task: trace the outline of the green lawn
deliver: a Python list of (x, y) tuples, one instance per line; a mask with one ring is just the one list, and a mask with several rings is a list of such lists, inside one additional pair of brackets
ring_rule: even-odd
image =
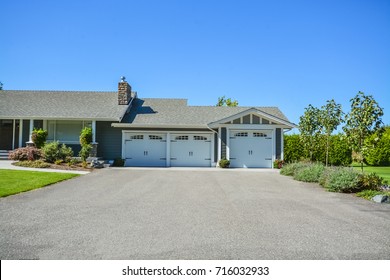
[(27, 171), (15, 170), (6, 170), (0, 169), (0, 197), (3, 197), (39, 188), (65, 180), (78, 176), (79, 174), (48, 172)]
[[(377, 167), (373, 166), (366, 166), (366, 164), (363, 168), (364, 172), (371, 173), (375, 173), (380, 176), (382, 177), (390, 183), (390, 166), (381, 166)], [(358, 170), (361, 170), (360, 165), (356, 163), (355, 163), (351, 165)]]

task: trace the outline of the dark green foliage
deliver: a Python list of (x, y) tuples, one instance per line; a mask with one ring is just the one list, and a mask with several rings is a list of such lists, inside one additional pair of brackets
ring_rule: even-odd
[(314, 163), (316, 164), (309, 164), (306, 166), (302, 168), (297, 169), (294, 174), (294, 179), (299, 181), (310, 182), (319, 182), (319, 180), (321, 176), (324, 171), (325, 167), (323, 164), (319, 163)]
[[(337, 166), (340, 165), (346, 166), (351, 164), (352, 160), (352, 151), (348, 144), (343, 135), (339, 134), (340, 135), (331, 135), (329, 138), (329, 155), (328, 164)], [(301, 160), (304, 158), (304, 151), (302, 142), (302, 138), (298, 135), (284, 135), (284, 158), (286, 162), (293, 162)], [(312, 151), (312, 157), (313, 161), (325, 163), (326, 161), (326, 142), (327, 140), (325, 135), (312, 136), (316, 139), (312, 140), (315, 144)], [(307, 136), (306, 139), (311, 136)]]
[(365, 144), (366, 148), (365, 155), (365, 163), (369, 165), (378, 166), (386, 166), (390, 165), (390, 128), (389, 126), (384, 129), (383, 133), (377, 132), (366, 139)]
[(125, 163), (125, 160), (120, 158), (116, 158), (113, 163), (113, 166), (116, 167), (123, 167)]
[(54, 141), (54, 142), (47, 143), (43, 146), (42, 150), (46, 162), (53, 163), (58, 160), (62, 160), (63, 162), (67, 162), (72, 158), (73, 154), (73, 150), (69, 147), (68, 147), (64, 144), (60, 145), (58, 141)]
[(82, 147), (79, 153), (79, 157), (80, 156), (82, 161), (85, 162), (86, 162), (86, 161), (89, 156), (90, 152), (92, 149), (92, 145), (88, 144), (84, 144), (86, 145), (82, 145)]
[(82, 129), (81, 133), (79, 138), (81, 146), (87, 145), (91, 144), (92, 140), (92, 128), (88, 127), (86, 127)]
[(19, 148), (14, 150), (9, 153), (9, 158), (10, 160), (21, 161), (32, 161), (41, 159), (43, 155), (41, 150), (35, 147), (26, 147), (22, 148)]
[(294, 135), (284, 135), (284, 159), (286, 163), (290, 163), (298, 161), (304, 158), (304, 151), (303, 146), (301, 143), (300, 135), (296, 134), (292, 134)]
[(224, 168), (229, 168), (230, 164), (230, 161), (224, 158), (225, 159), (221, 159), (219, 162), (219, 167)]
[(231, 98), (227, 98), (224, 96), (220, 97), (219, 96), (216, 106), (219, 106), (236, 107), (238, 106), (238, 101), (236, 100), (232, 101)]
[(44, 145), (46, 141), (48, 135), (48, 131), (40, 128), (39, 129), (35, 128), (34, 127), (32, 134), (32, 141), (35, 145), (38, 148), (42, 148)]

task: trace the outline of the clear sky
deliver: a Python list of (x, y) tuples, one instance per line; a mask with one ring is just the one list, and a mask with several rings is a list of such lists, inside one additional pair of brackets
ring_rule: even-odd
[(236, 98), (241, 106), (278, 106), (292, 122), (298, 123), (304, 109), (309, 103), (319, 107), (332, 98), (343, 105), (344, 112), (349, 110), (349, 101), (359, 90), (372, 95), (385, 110), (384, 123), (390, 124), (390, 0), (344, 1), (270, 1), (257, 0), (216, 1), (210, 0), (118, 1), (114, 0), (100, 1), (49, 1), (1, 0), (0, 5), (0, 80), (4, 85), (4, 89), (116, 91), (120, 76), (124, 75), (140, 97), (187, 98), (190, 105), (215, 105), (219, 96)]

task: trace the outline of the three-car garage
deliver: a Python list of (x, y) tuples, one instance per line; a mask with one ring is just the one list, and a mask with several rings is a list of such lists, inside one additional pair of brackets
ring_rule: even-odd
[[(221, 156), (217, 157), (222, 148), (217, 147), (223, 142), (218, 140), (221, 136), (216, 132), (212, 133), (198, 132), (163, 132), (141, 131), (123, 131), (123, 157), (125, 160), (125, 166), (130, 166), (171, 167), (208, 167), (215, 166), (218, 160)], [(272, 168), (272, 164), (274, 157), (274, 130), (235, 130), (233, 129), (228, 132), (225, 143), (225, 146), (228, 151), (226, 155), (230, 162), (230, 167), (241, 168)]]

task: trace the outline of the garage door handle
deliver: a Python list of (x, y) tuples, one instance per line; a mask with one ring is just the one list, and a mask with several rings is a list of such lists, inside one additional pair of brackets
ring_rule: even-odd
[(235, 160), (237, 158), (231, 158), (230, 156), (230, 160)]
[(265, 160), (272, 160), (272, 158), (265, 158)]
[(273, 139), (271, 137), (267, 137), (264, 139)]
[(177, 160), (177, 158), (170, 158), (170, 160)]

